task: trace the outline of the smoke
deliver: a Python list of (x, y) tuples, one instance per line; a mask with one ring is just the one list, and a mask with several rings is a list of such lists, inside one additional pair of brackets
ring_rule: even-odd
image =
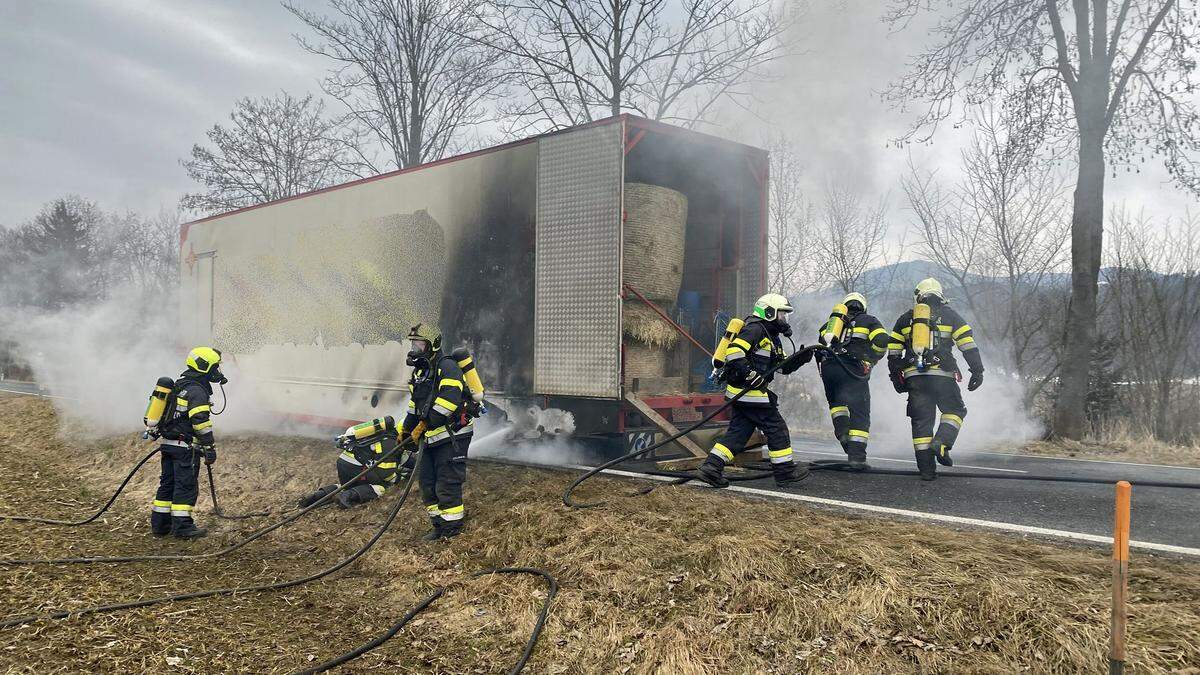
[(496, 417), (483, 416), (476, 424), (476, 432), (470, 448), (471, 457), (490, 458), (551, 466), (562, 466), (584, 464), (595, 458), (584, 446), (569, 437), (575, 431), (575, 422), (572, 414), (563, 410), (531, 406), (510, 416), (508, 420), (499, 421)]

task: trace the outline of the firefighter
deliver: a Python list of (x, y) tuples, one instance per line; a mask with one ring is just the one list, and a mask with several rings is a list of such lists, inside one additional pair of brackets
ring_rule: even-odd
[[(947, 302), (940, 283), (936, 279), (928, 278), (919, 283), (914, 290), (914, 308), (904, 313), (895, 324), (889, 345), (889, 366), (890, 376), (897, 393), (908, 393), (907, 414), (910, 418), (915, 456), (921, 479), (928, 482), (936, 479), (936, 463), (953, 466), (950, 452), (960, 431), (967, 412), (959, 385), (961, 374), (951, 349), (956, 345), (967, 363), (970, 375), (967, 391), (974, 391), (982, 385), (984, 368), (971, 328)], [(935, 434), (934, 429), (939, 409), (941, 417)]]
[[(413, 468), (414, 455), (409, 447), (403, 448), (397, 453), (392, 453), (399, 442), (393, 418), (388, 416), (348, 428), (344, 435), (335, 438), (335, 446), (342, 450), (336, 462), (338, 482), (318, 489), (297, 502), (300, 508), (308, 507), (344, 485), (348, 486), (336, 495), (335, 499), (338, 506), (344, 509), (371, 501), (381, 496), (395, 483), (408, 477)], [(369, 469), (360, 477), (364, 469)]]
[(217, 455), (212, 428), (211, 398), (214, 384), (225, 385), (228, 381), (220, 369), (221, 351), (202, 345), (191, 350), (186, 359), (186, 369), (176, 381), (168, 399), (168, 407), (160, 424), (161, 444), (161, 472), (159, 485), (152, 504), (151, 531), (156, 537), (169, 535), (189, 540), (205, 536), (208, 530), (196, 526), (193, 519), (193, 510), (197, 501), (200, 458), (209, 465), (215, 462)]
[(762, 431), (767, 440), (770, 461), (777, 486), (784, 486), (799, 482), (808, 476), (808, 468), (795, 465), (787, 424), (779, 411), (777, 395), (767, 388), (773, 377), (763, 375), (781, 362), (780, 372), (792, 373), (811, 357), (811, 350), (802, 350), (785, 359), (780, 336), (790, 336), (792, 331), (787, 316), (794, 310), (783, 295), (767, 294), (758, 299), (750, 316), (729, 344), (724, 356), (723, 376), (727, 383), (726, 398), (732, 399), (745, 390), (745, 395), (732, 405), (729, 427), (699, 468), (699, 477), (714, 487), (726, 487), (729, 483), (723, 475), (724, 468), (745, 445), (756, 428)]
[(454, 537), (460, 533), (464, 521), (463, 486), (466, 476), (466, 459), (473, 432), (474, 417), (478, 416), (479, 408), (470, 395), (462, 368), (453, 356), (442, 351), (440, 334), (430, 337), (421, 335), (419, 323), (409, 334), (411, 346), (406, 362), (413, 368), (409, 384), (410, 398), (402, 429), (402, 435), (411, 435), (421, 422), (425, 423), (424, 437), (425, 448), (417, 470), (423, 500), (433, 528), (422, 538), (429, 541)]
[(870, 426), (870, 397), (869, 380), (873, 367), (887, 352), (890, 341), (890, 334), (875, 317), (867, 313), (867, 301), (864, 295), (852, 291), (835, 307), (829, 319), (819, 332), (819, 342), (826, 347), (815, 354), (830, 410), (834, 434), (847, 456), (850, 469), (858, 471), (867, 469), (866, 455)]

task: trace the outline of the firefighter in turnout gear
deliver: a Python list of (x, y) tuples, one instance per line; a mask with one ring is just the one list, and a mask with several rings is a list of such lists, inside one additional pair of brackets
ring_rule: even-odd
[(867, 313), (867, 300), (861, 293), (849, 293), (834, 309), (819, 335), (819, 341), (826, 348), (817, 352), (816, 356), (830, 411), (834, 434), (847, 456), (850, 468), (859, 471), (867, 469), (866, 455), (870, 426), (870, 397), (869, 380), (873, 367), (887, 352), (890, 341), (890, 334), (875, 317)]
[[(907, 414), (910, 418), (915, 456), (922, 481), (936, 479), (936, 463), (952, 466), (950, 453), (967, 413), (959, 385), (961, 374), (951, 349), (956, 346), (967, 363), (970, 374), (968, 390), (973, 391), (982, 385), (984, 368), (971, 328), (956, 311), (948, 305), (939, 282), (931, 278), (919, 282), (914, 291), (914, 308), (904, 313), (895, 324), (889, 345), (889, 371), (895, 390), (900, 393), (908, 393)], [(942, 414), (935, 434), (934, 429), (938, 411)]]
[[(344, 509), (371, 501), (381, 496), (395, 483), (408, 477), (413, 468), (415, 444), (409, 443), (397, 453), (391, 454), (400, 442), (394, 420), (390, 415), (380, 419), (376, 419), (348, 428), (344, 434), (335, 439), (335, 446), (342, 451), (336, 462), (338, 483), (322, 487), (300, 500), (297, 506), (305, 508), (315, 503), (345, 484), (346, 488), (334, 497), (338, 506)], [(365, 474), (355, 480), (365, 469), (369, 469)]]
[[(731, 417), (728, 430), (715, 445), (698, 470), (699, 477), (714, 487), (727, 487), (729, 481), (723, 477), (724, 468), (745, 445), (756, 428), (762, 431), (767, 440), (770, 461), (777, 485), (784, 486), (803, 480), (808, 474), (808, 468), (795, 465), (787, 424), (780, 413), (776, 394), (767, 388), (772, 378), (763, 376), (767, 371), (785, 360), (780, 336), (791, 336), (788, 316), (793, 310), (786, 298), (778, 294), (766, 294), (755, 303), (752, 316), (748, 317), (724, 353), (723, 377), (727, 384), (725, 397), (731, 399), (744, 391), (745, 395), (731, 406)], [(811, 356), (811, 351), (803, 350), (789, 358), (780, 368), (780, 372), (793, 373)]]
[(442, 351), (440, 336), (427, 337), (421, 334), (419, 324), (410, 333), (411, 348), (406, 362), (413, 368), (409, 383), (410, 397), (407, 413), (402, 428), (402, 435), (411, 435), (421, 422), (425, 423), (423, 438), (426, 446), (417, 468), (422, 497), (432, 524), (432, 530), (423, 538), (430, 540), (450, 538), (460, 533), (464, 521), (463, 486), (466, 476), (466, 459), (473, 432), (474, 418), (480, 414), (480, 406), (470, 395), (463, 368), (455, 357)]
[(211, 397), (214, 383), (224, 385), (228, 381), (220, 370), (221, 352), (213, 348), (203, 346), (192, 349), (186, 360), (187, 368), (176, 381), (167, 399), (167, 407), (156, 432), (161, 438), (161, 472), (159, 485), (152, 504), (151, 531), (156, 536), (170, 535), (187, 539), (203, 537), (208, 531), (195, 525), (192, 512), (197, 501), (200, 460), (210, 465), (217, 459), (212, 427)]

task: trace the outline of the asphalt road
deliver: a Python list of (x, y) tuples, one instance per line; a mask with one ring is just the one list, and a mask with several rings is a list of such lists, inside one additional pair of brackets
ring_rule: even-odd
[[(954, 453), (955, 468), (939, 467), (939, 480), (925, 483), (914, 476), (855, 474), (837, 471), (816, 471), (804, 482), (785, 491), (793, 498), (832, 507), (935, 520), (952, 523), (961, 518), (982, 523), (958, 521), (965, 525), (978, 525), (1042, 536), (1058, 536), (1096, 543), (1111, 539), (1115, 481), (1126, 480), (1133, 484), (1131, 540), (1165, 551), (1174, 546), (1193, 550), (1172, 552), (1200, 556), (1200, 490), (1138, 486), (1139, 480), (1200, 484), (1200, 468), (1192, 468), (1013, 455), (964, 451)], [(836, 460), (845, 458), (836, 444), (795, 439), (792, 445), (799, 461)], [(952, 477), (956, 471), (1011, 476), (1051, 475), (1099, 479), (1107, 485)], [(896, 454), (893, 458), (869, 457), (872, 467), (916, 471), (914, 460)], [(784, 493), (769, 479), (734, 483), (750, 492)]]
[(43, 395), (38, 389), (36, 384), (32, 383), (10, 380), (0, 380), (0, 392), (19, 394), (24, 394)]

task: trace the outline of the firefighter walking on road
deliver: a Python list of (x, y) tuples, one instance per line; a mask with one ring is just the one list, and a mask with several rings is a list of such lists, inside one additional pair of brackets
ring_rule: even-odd
[[(752, 316), (743, 321), (735, 318), (731, 325), (741, 325), (733, 331), (723, 355), (723, 375), (727, 385), (725, 398), (730, 399), (744, 392), (744, 396), (731, 405), (731, 419), (727, 431), (715, 445), (698, 470), (699, 477), (714, 487), (727, 487), (729, 482), (723, 475), (724, 468), (745, 445), (755, 430), (760, 429), (766, 437), (771, 465), (777, 486), (786, 486), (807, 478), (808, 468), (795, 465), (788, 426), (780, 413), (776, 394), (767, 388), (773, 378), (763, 375), (786, 359), (780, 336), (790, 336), (792, 330), (788, 323), (788, 316), (793, 310), (786, 298), (778, 294), (766, 294), (756, 301)], [(794, 372), (811, 356), (811, 351), (803, 350), (790, 357), (778, 370), (786, 374)]]
[(462, 349), (450, 354), (442, 352), (440, 336), (427, 337), (421, 334), (419, 324), (410, 333), (411, 348), (406, 362), (413, 368), (409, 383), (410, 399), (402, 430), (404, 436), (412, 434), (422, 422), (426, 425), (423, 432), (425, 449), (417, 468), (422, 497), (432, 524), (432, 530), (423, 538), (427, 540), (446, 539), (460, 534), (464, 521), (463, 486), (466, 477), (468, 448), (472, 439), (474, 419), (481, 413), (482, 389), (480, 384), (479, 401), (472, 395), (475, 388), (468, 385), (468, 380), (477, 381), (472, 376), (475, 366), (469, 354)]
[[(166, 406), (156, 432), (161, 438), (161, 471), (159, 485), (152, 504), (151, 531), (156, 536), (171, 535), (178, 538), (191, 539), (205, 536), (208, 530), (196, 526), (193, 519), (193, 510), (197, 501), (200, 460), (210, 465), (217, 459), (212, 426), (211, 398), (214, 384), (224, 385), (228, 381), (220, 370), (221, 352), (211, 347), (195, 347), (189, 354), (186, 361), (187, 368), (163, 397)], [(172, 385), (169, 377), (159, 384)]]
[(869, 379), (874, 366), (887, 352), (890, 341), (890, 334), (875, 317), (867, 313), (867, 301), (864, 295), (852, 291), (834, 309), (819, 335), (819, 341), (826, 349), (817, 351), (816, 356), (830, 412), (835, 436), (846, 454), (851, 470), (861, 471), (868, 469), (866, 454), (871, 420)]
[[(936, 463), (952, 467), (951, 451), (967, 412), (959, 385), (961, 374), (952, 350), (956, 346), (967, 363), (970, 374), (968, 390), (973, 391), (982, 385), (984, 368), (971, 328), (947, 302), (939, 281), (929, 278), (919, 282), (914, 291), (914, 308), (904, 313), (896, 322), (889, 345), (889, 371), (896, 392), (908, 394), (907, 414), (910, 418), (915, 456), (922, 481), (930, 481), (936, 479)], [(941, 417), (935, 434), (934, 428), (939, 410)]]

